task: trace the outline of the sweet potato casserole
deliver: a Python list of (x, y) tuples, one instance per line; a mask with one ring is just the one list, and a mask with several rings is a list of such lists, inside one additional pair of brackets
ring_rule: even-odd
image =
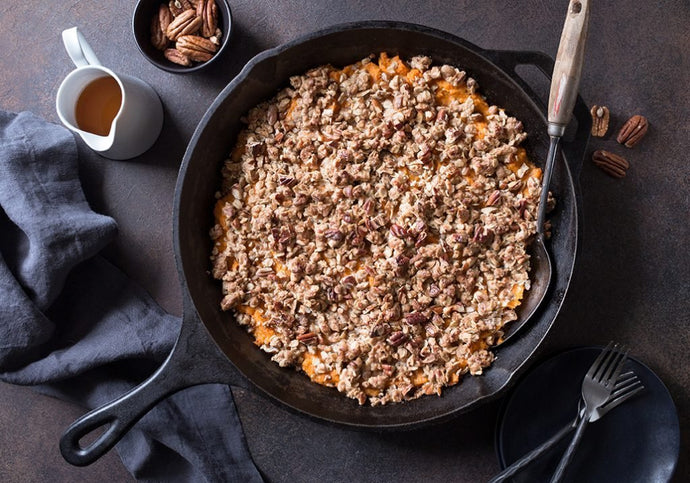
[(222, 171), (222, 186), (215, 209), (216, 224), (211, 231), (213, 276), (223, 282), (222, 310), (232, 310), (260, 347), (282, 366), (296, 366), (316, 383), (333, 387), (360, 403), (383, 404), (441, 392), (442, 387), (457, 384), (465, 373), (478, 375), (494, 360), (489, 348), (500, 340), (503, 326), (516, 318), (515, 310), (530, 285), (527, 246), (535, 230), (536, 210), (541, 187), (541, 171), (530, 163), (521, 144), (526, 136), (521, 123), (477, 94), (477, 83), (456, 67), (433, 65), (429, 57), (415, 57), (407, 61), (381, 53), (341, 69), (326, 65), (290, 79), (291, 86), (251, 110), (243, 121), (247, 123)]

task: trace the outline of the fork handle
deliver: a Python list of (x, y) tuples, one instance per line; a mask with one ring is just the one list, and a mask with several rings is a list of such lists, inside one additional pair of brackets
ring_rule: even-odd
[(575, 428), (578, 421), (578, 417), (570, 423), (566, 425), (549, 439), (528, 453), (495, 476), (489, 483), (500, 483), (513, 476), (527, 466), (533, 461), (540, 457), (552, 448), (570, 433)]
[(566, 468), (570, 462), (579, 444), (584, 433), (584, 431), (589, 421), (589, 415), (585, 415), (579, 422), (572, 440), (561, 459), (558, 466), (549, 483), (557, 483), (561, 481), (565, 473)]

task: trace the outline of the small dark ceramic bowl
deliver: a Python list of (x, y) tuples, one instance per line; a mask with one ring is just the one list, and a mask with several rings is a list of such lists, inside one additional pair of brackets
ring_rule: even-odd
[(215, 55), (208, 61), (200, 63), (195, 62), (192, 66), (188, 67), (176, 64), (166, 59), (162, 51), (155, 48), (152, 44), (150, 38), (151, 23), (153, 16), (158, 14), (159, 4), (168, 3), (161, 0), (138, 0), (134, 12), (132, 25), (134, 37), (139, 50), (146, 59), (159, 68), (166, 71), (179, 74), (189, 73), (198, 71), (213, 63), (223, 52), (227, 47), (231, 32), (232, 18), (230, 7), (226, 0), (215, 0), (218, 7), (218, 25), (222, 31), (221, 43)]

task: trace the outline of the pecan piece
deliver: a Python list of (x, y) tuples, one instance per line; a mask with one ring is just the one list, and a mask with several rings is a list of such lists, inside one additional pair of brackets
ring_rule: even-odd
[(466, 235), (463, 233), (454, 233), (452, 236), (452, 240), (457, 243), (467, 243), (468, 240)]
[(303, 193), (297, 193), (293, 201), (294, 206), (299, 207), (304, 206), (308, 204), (310, 200), (309, 196)]
[(292, 177), (284, 176), (280, 176), (279, 179), (279, 184), (285, 186), (292, 188), (298, 184), (298, 180)]
[(183, 54), (177, 49), (169, 48), (164, 51), (165, 58), (172, 62), (187, 67), (192, 65), (190, 59)]
[(590, 111), (592, 119), (592, 123), (591, 132), (592, 136), (599, 137), (603, 137), (606, 133), (608, 129), (610, 116), (609, 109), (605, 106), (601, 106), (593, 105)]
[(418, 152), (417, 157), (423, 164), (427, 165), (431, 163), (432, 159), (432, 152), (431, 148), (427, 143), (423, 143), (420, 147), (420, 151)]
[(377, 323), (371, 330), (370, 333), (370, 337), (382, 337), (388, 334), (390, 330), (390, 325), (384, 322), (379, 322), (381, 323)]
[(523, 187), (523, 182), (520, 180), (516, 180), (511, 182), (507, 185), (507, 189), (511, 192), (515, 193), (520, 191)]
[(183, 12), (177, 16), (175, 18), (169, 25), (166, 31), (167, 37), (171, 40), (176, 41), (180, 36), (192, 34), (198, 30), (202, 22), (201, 18), (197, 17), (195, 11), (190, 9)]
[(525, 219), (525, 215), (527, 207), (527, 200), (525, 199), (521, 199), (518, 204), (518, 212), (521, 218)]
[(625, 176), (626, 172), (629, 167), (629, 163), (624, 158), (620, 156), (604, 150), (598, 150), (593, 153), (592, 158), (593, 163), (603, 170), (603, 171), (611, 176), (618, 178), (622, 178)]
[(413, 325), (420, 325), (428, 322), (429, 318), (422, 312), (413, 312), (405, 315), (405, 320), (408, 324)]
[(475, 242), (482, 244), (488, 244), (492, 242), (494, 238), (494, 232), (491, 230), (485, 227), (477, 225), (475, 228), (474, 234), (472, 240)]
[(430, 297), (434, 298), (440, 295), (441, 291), (437, 284), (431, 284), (429, 287), (427, 292)]
[(395, 331), (387, 340), (387, 341), (391, 346), (395, 347), (399, 346), (408, 340), (408, 336), (401, 331)]
[(312, 332), (307, 332), (307, 333), (300, 335), (296, 337), (298, 341), (306, 345), (308, 345), (313, 344), (317, 342), (318, 338), (316, 334)]
[(406, 238), (408, 235), (408, 231), (403, 227), (397, 224), (392, 224), (390, 228), (391, 233), (396, 237), (402, 239)]
[(327, 239), (332, 240), (336, 242), (341, 242), (344, 240), (345, 236), (341, 230), (337, 229), (329, 229), (324, 232), (324, 237)]
[(341, 281), (342, 285), (347, 288), (353, 288), (357, 283), (357, 282), (355, 277), (351, 275), (346, 275)]
[(183, 35), (178, 38), (176, 44), (177, 49), (192, 60), (200, 62), (204, 62), (210, 60), (216, 51), (217, 46), (208, 40), (202, 37), (194, 35)]
[(410, 258), (403, 255), (399, 255), (396, 259), (397, 266), (395, 270), (396, 275), (400, 277), (404, 277), (408, 273)]
[(422, 232), (426, 229), (426, 225), (424, 221), (420, 220), (418, 220), (410, 227), (409, 231), (410, 235), (415, 236), (416, 236)]
[(635, 115), (628, 120), (623, 126), (617, 137), (617, 142), (629, 148), (630, 148), (637, 144), (646, 133), (648, 128), (648, 120), (643, 116), (639, 115)]
[(196, 10), (197, 16), (202, 19), (201, 31), (203, 36), (208, 38), (214, 35), (217, 27), (218, 19), (218, 12), (215, 0), (199, 0)]
[(385, 220), (380, 216), (382, 215), (379, 215), (373, 218), (367, 218), (365, 221), (366, 228), (370, 231), (374, 231), (377, 230), (385, 225)]

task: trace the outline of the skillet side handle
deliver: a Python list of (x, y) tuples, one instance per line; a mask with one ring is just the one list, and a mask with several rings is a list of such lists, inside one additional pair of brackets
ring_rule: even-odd
[[(516, 71), (516, 67), (522, 65), (530, 65), (536, 67), (550, 82), (556, 61), (543, 52), (533, 51), (485, 50), (481, 53), (514, 78), (523, 90), (533, 99), (537, 101), (545, 114), (548, 106), (545, 101), (538, 96), (527, 82), (523, 80)], [(589, 140), (592, 120), (589, 109), (582, 97), (578, 94), (573, 111), (573, 117), (578, 125), (573, 135), (569, 129), (561, 143), (566, 154), (566, 159), (575, 180), (579, 179), (585, 153)]]

